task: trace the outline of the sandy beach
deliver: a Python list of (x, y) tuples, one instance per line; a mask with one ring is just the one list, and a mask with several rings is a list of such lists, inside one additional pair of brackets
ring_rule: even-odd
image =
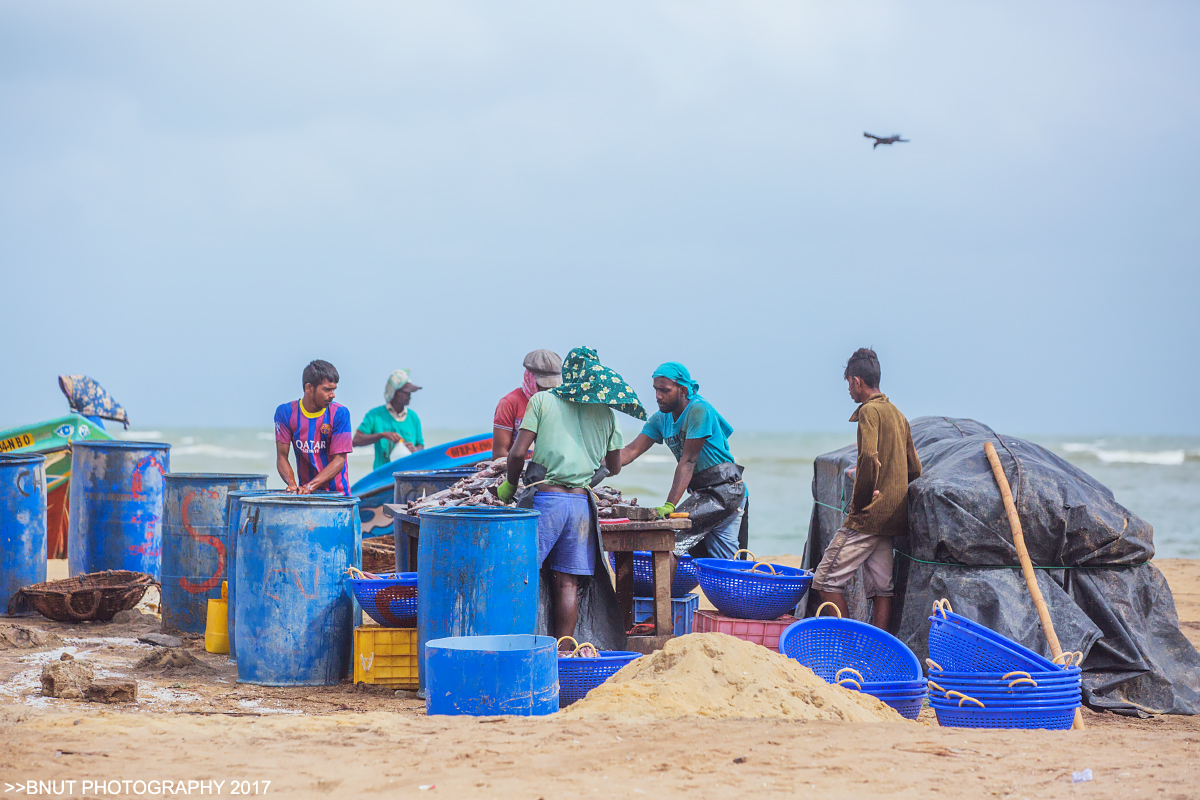
[[(132, 667), (152, 650), (135, 637), (158, 629), (157, 617), (147, 614), (134, 623), (70, 626), (37, 617), (0, 622), (0, 629), (31, 628), (51, 638), (38, 647), (0, 649), (0, 724), (7, 747), (0, 757), (0, 780), (16, 785), (31, 781), (76, 781), (68, 796), (113, 796), (81, 781), (223, 781), (221, 795), (239, 789), (291, 798), (357, 795), (548, 798), (647, 794), (696, 797), (793, 796), (805, 791), (821, 797), (1134, 797), (1194, 798), (1200, 755), (1200, 718), (1169, 716), (1141, 720), (1085, 711), (1086, 732), (940, 729), (928, 708), (917, 723), (847, 723), (736, 719), (637, 720), (620, 716), (524, 718), (426, 718), (422, 701), (372, 687), (280, 689), (236, 684), (236, 670), (225, 657), (205, 653), (200, 638), (186, 642), (195, 664)], [(139, 687), (138, 703), (110, 705), (40, 697), (40, 667), (66, 651), (93, 662), (101, 675), (136, 677)], [(1200, 644), (1200, 560), (1168, 559), (1156, 562), (1171, 583), (1182, 627), (1194, 644)], [(1071, 773), (1091, 768), (1093, 781), (1071, 785)], [(137, 783), (121, 784), (119, 796), (136, 796)], [(8, 789), (3, 798), (30, 796)]]

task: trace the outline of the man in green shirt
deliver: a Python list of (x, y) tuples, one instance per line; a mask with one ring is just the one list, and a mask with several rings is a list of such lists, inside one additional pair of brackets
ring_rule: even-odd
[(511, 501), (526, 465), (526, 454), (537, 440), (526, 484), (538, 483), (531, 507), (538, 511), (538, 566), (551, 569), (551, 630), (556, 638), (574, 635), (579, 615), (578, 594), (582, 578), (594, 576), (599, 548), (598, 531), (589, 496), (589, 485), (602, 462), (612, 476), (620, 472), (623, 440), (614, 408), (644, 420), (647, 416), (635, 393), (618, 374), (600, 364), (596, 352), (583, 347), (572, 350), (563, 365), (563, 385), (530, 396), (517, 437), (507, 456), (507, 476), (496, 492), (503, 502)]
[(374, 470), (391, 462), (391, 455), (397, 444), (404, 444), (409, 452), (402, 452), (401, 456), (423, 449), (424, 443), (420, 419), (414, 410), (408, 408), (412, 392), (422, 389), (409, 381), (409, 369), (397, 369), (388, 379), (384, 393), (385, 404), (370, 410), (354, 434), (352, 443), (356, 447), (374, 444)]

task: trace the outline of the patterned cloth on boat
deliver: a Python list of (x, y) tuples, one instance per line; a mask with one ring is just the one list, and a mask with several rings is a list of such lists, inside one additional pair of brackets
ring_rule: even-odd
[(125, 428), (129, 427), (128, 414), (118, 402), (93, 379), (84, 375), (59, 375), (60, 388), (68, 400), (71, 410), (85, 417), (95, 417), (122, 422)]
[(597, 353), (588, 347), (578, 347), (571, 350), (563, 364), (563, 384), (548, 391), (569, 402), (603, 404), (641, 420), (647, 420), (647, 414), (635, 392), (618, 373), (600, 364)]

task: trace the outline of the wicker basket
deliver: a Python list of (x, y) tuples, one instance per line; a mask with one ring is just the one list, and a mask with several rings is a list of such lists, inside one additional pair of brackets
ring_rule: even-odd
[(62, 622), (109, 621), (120, 611), (131, 609), (139, 603), (147, 589), (156, 582), (150, 574), (120, 570), (111, 570), (23, 587), (11, 598), (10, 609), (23, 599), (32, 609), (50, 619)]
[(375, 574), (392, 573), (396, 571), (395, 562), (395, 552), (394, 537), (390, 536), (363, 538), (363, 570)]

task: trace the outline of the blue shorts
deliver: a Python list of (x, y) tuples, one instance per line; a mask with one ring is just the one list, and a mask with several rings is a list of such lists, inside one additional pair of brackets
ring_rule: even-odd
[(593, 576), (595, 568), (595, 551), (598, 545), (591, 523), (589, 498), (587, 494), (542, 491), (535, 494), (533, 501), (533, 509), (541, 513), (538, 519), (538, 547), (539, 567), (545, 564), (557, 572), (575, 575)]

